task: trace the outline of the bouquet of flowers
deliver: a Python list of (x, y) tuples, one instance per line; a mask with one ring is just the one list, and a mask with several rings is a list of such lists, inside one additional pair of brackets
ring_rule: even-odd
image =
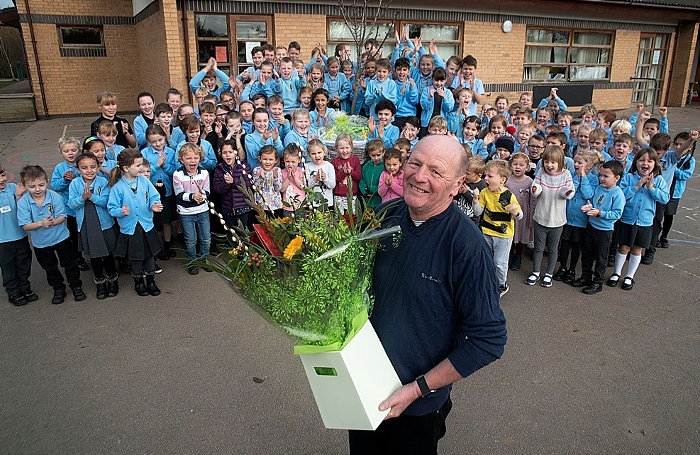
[(254, 204), (253, 190), (240, 187), (257, 213), (259, 223), (251, 233), (243, 226), (226, 226), (221, 215), (210, 205), (212, 213), (217, 214), (229, 235), (226, 251), (208, 260), (207, 266), (225, 277), (236, 291), (255, 309), (267, 319), (301, 343), (295, 349), (295, 353), (303, 353), (340, 350), (366, 322), (373, 302), (368, 292), (371, 282), (371, 271), (379, 237), (397, 233), (399, 228), (380, 230), (385, 211), (374, 212), (368, 208), (358, 217), (340, 215), (313, 207), (314, 197), (323, 197), (309, 189), (306, 199), (299, 204), (286, 204), (285, 209), (294, 214), (280, 219), (264, 213), (263, 204)]

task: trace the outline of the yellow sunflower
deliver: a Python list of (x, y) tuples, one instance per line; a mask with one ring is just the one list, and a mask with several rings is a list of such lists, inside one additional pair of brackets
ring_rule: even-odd
[(293, 256), (300, 250), (304, 240), (304, 237), (298, 236), (291, 240), (285, 249), (283, 254), (284, 258), (288, 259), (292, 259)]

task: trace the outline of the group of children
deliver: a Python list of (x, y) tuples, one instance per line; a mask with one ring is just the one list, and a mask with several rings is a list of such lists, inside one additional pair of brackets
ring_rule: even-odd
[[(693, 174), (696, 131), (681, 134), (671, 141), (664, 107), (660, 122), (641, 108), (630, 121), (615, 118), (615, 113), (584, 105), (579, 119), (572, 116), (555, 88), (533, 111), (531, 93), (524, 93), (514, 105), (500, 95), (477, 116), (477, 104), (485, 102), (484, 84), (474, 75), (478, 63), (473, 57), (441, 59), (433, 42), (427, 54), (419, 39), (410, 40), (404, 32), (390, 58), (380, 58), (376, 43), (368, 42), (360, 76), (345, 44), (338, 45), (332, 58), (317, 46), (308, 65), (300, 61), (297, 42), (287, 48), (264, 45), (252, 49), (254, 67), (228, 78), (211, 58), (190, 82), (198, 106), (182, 103), (182, 93), (170, 88), (163, 103), (156, 104), (153, 95), (142, 91), (136, 101), (141, 112), (131, 124), (117, 115), (116, 95), (106, 91), (97, 96), (101, 115), (91, 126), (91, 135), (81, 143), (72, 138), (62, 139), (58, 147), (63, 158), (50, 177), (40, 166), (25, 166), (18, 186), (0, 176), (2, 238), (0, 244), (4, 284), (11, 302), (17, 306), (37, 299), (28, 283), (31, 252), (26, 232), (54, 290), (53, 303), (62, 303), (67, 292), (60, 264), (76, 301), (85, 299), (79, 272), (89, 268), (82, 254), (89, 256), (98, 300), (118, 294), (118, 270), (130, 268), (138, 295), (158, 295), (156, 258), (164, 261), (176, 255), (172, 245), (178, 231), (183, 233), (189, 273), (195, 275), (210, 253), (212, 233), (220, 224), (210, 222), (210, 201), (229, 227), (253, 225), (247, 192), (273, 216), (291, 215), (310, 194), (316, 207), (352, 214), (360, 198), (370, 208), (403, 195), (403, 167), (418, 139), (427, 133), (452, 135), (471, 157), (465, 181), (454, 202), (479, 225), (494, 254), (501, 294), (508, 292), (507, 271), (520, 269), (525, 246), (534, 242), (533, 268), (525, 283), (549, 287), (558, 279), (593, 294), (601, 291), (609, 261), (615, 269), (606, 284), (632, 290), (636, 268), (658, 246), (668, 247), (667, 235), (687, 179)], [(317, 131), (333, 122), (334, 109), (367, 115), (369, 133), (362, 164), (349, 134), (337, 135), (332, 160)], [(584, 269), (578, 280), (574, 274), (580, 258)], [(544, 250), (548, 251), (548, 266), (542, 271)], [(621, 281), (622, 271), (629, 252), (629, 266)]]

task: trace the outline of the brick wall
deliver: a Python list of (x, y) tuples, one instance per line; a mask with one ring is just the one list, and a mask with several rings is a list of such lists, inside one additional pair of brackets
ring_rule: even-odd
[(185, 58), (184, 33), (182, 25), (182, 18), (181, 11), (177, 10), (177, 0), (161, 0), (161, 12), (164, 24), (165, 33), (164, 38), (167, 47), (168, 71), (168, 88), (173, 87), (179, 89), (183, 94), (183, 102), (188, 103), (188, 84), (189, 80), (186, 73), (185, 62)]
[[(52, 24), (34, 24), (34, 29), (49, 115), (97, 112), (96, 95), (99, 91), (108, 90), (115, 92), (119, 99), (120, 110), (135, 110), (135, 99), (138, 89), (139, 70), (137, 64), (138, 54), (133, 26), (118, 26), (104, 25), (103, 32), (108, 57), (61, 57), (60, 53), (56, 26)], [(28, 27), (23, 27), (24, 39), (27, 46), (27, 52), (33, 90), (36, 95), (39, 114), (43, 115), (38, 77)]]
[(138, 67), (140, 71), (139, 82), (139, 91), (149, 91), (155, 98), (155, 103), (165, 102), (165, 95), (170, 86), (169, 57), (166, 35), (165, 24), (163, 18), (163, 10), (159, 11), (135, 25), (135, 36), (138, 49)]
[(668, 106), (685, 106), (686, 102), (686, 96), (691, 80), (693, 58), (697, 44), (699, 24), (698, 22), (684, 22), (681, 26), (677, 43), (677, 52), (673, 63), (672, 74), (670, 80), (670, 84), (668, 102)]
[(523, 62), (526, 33), (526, 26), (522, 24), (514, 24), (511, 33), (503, 33), (500, 23), (465, 22), (464, 29), (463, 55), (471, 54), (478, 60), (477, 77), (485, 83), (510, 83), (522, 81)]
[[(300, 42), (301, 50), (301, 59), (307, 63), (310, 61), (311, 50), (319, 43), (325, 47), (327, 40), (326, 27), (327, 29), (326, 16), (322, 15), (306, 15), (302, 16), (298, 15), (277, 13), (273, 19), (274, 33), (273, 40), (275, 45), (288, 46), (289, 42), (294, 41)], [(329, 49), (328, 52), (331, 56), (334, 49)]]
[[(631, 77), (635, 75), (636, 64), (640, 40), (640, 32), (628, 30), (616, 30), (613, 51), (613, 55), (610, 78), (611, 82), (629, 82)], [(631, 91), (629, 97), (631, 100)], [(628, 106), (630, 100), (628, 99)]]

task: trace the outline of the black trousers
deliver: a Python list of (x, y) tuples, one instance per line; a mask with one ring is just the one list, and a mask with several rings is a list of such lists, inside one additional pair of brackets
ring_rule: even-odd
[(76, 255), (76, 260), (84, 262), (82, 255), (79, 251), (79, 247), (78, 243), (79, 233), (77, 225), (77, 220), (74, 216), (66, 215), (66, 225), (69, 231), (70, 235), (69, 239), (74, 250)]
[(582, 248), (582, 278), (597, 284), (603, 284), (607, 265), (607, 260), (610, 246), (612, 241), (613, 231), (603, 231), (595, 228), (588, 224)]
[(8, 242), (0, 243), (0, 268), (2, 272), (3, 284), (8, 296), (16, 296), (23, 293), (28, 293), (31, 289), (29, 279), (31, 272), (31, 265), (32, 259), (31, 250), (27, 235), (23, 238), (18, 240)]
[(438, 441), (445, 435), (446, 429), (445, 422), (453, 404), (449, 396), (444, 405), (437, 411), (421, 416), (412, 416), (404, 415), (384, 421), (374, 432), (370, 431), (349, 430), (349, 437), (350, 455), (437, 455), (437, 449)]
[(63, 241), (51, 246), (40, 248), (35, 247), (34, 250), (37, 260), (46, 273), (49, 285), (55, 290), (65, 289), (65, 281), (59, 269), (59, 264), (64, 269), (68, 283), (71, 288), (82, 287), (82, 282), (80, 276), (80, 271), (76, 262), (76, 252), (73, 248), (70, 238), (68, 238)]
[(658, 202), (656, 202), (655, 216), (654, 217), (652, 227), (652, 238), (650, 246), (648, 250), (656, 253), (656, 244), (659, 240), (659, 238), (663, 228), (662, 223), (663, 225), (664, 216), (666, 208), (666, 204), (662, 204)]

